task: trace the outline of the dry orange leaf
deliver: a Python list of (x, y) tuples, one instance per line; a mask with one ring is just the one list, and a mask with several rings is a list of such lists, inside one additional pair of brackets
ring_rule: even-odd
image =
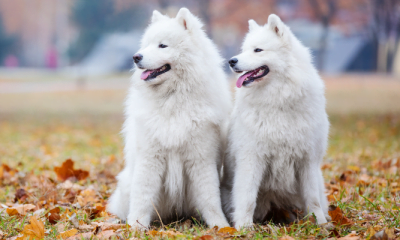
[(332, 222), (337, 225), (349, 225), (353, 223), (352, 221), (343, 215), (343, 213), (340, 208), (333, 205), (331, 205), (329, 206), (329, 210), (328, 212), (331, 218), (332, 218)]
[(204, 235), (200, 237), (199, 236), (198, 240), (214, 240), (214, 237), (210, 235)]
[(156, 236), (160, 234), (158, 231), (154, 230), (150, 230), (146, 233), (151, 236)]
[(36, 206), (32, 204), (24, 204), (22, 205), (18, 205), (11, 208), (7, 208), (6, 211), (9, 216), (13, 216), (18, 215), (24, 216), (30, 211), (36, 208)]
[(394, 232), (394, 229), (384, 229), (374, 234), (370, 239), (371, 240), (392, 240), (396, 239), (396, 236)]
[[(149, 235), (154, 237), (157, 236), (172, 238), (179, 235), (181, 235), (183, 234), (178, 231), (171, 231), (173, 230), (163, 231), (150, 230), (146, 233)], [(107, 229), (106, 233), (108, 231)]]
[(74, 228), (72, 229), (71, 229), (67, 231), (61, 232), (57, 237), (57, 239), (65, 239), (73, 236), (77, 234), (78, 232), (78, 230)]
[(96, 196), (96, 192), (92, 189), (87, 189), (83, 191), (82, 191), (77, 198), (78, 203), (82, 206), (82, 207), (87, 205), (91, 203), (95, 203), (97, 198)]
[(357, 185), (368, 185), (370, 184), (372, 179), (371, 178), (371, 177), (366, 174), (362, 174), (360, 177), (358, 182)]
[(357, 166), (348, 166), (347, 168), (352, 171), (357, 173), (361, 171), (361, 169)]
[(349, 234), (343, 237), (337, 239), (340, 240), (358, 240), (360, 239), (359, 235), (358, 237), (354, 231)]
[(92, 223), (92, 224), (97, 226), (101, 228), (102, 231), (111, 230), (116, 230), (126, 227), (126, 225), (124, 224), (116, 224), (105, 222), (101, 222), (99, 223)]
[(24, 240), (28, 239), (32, 240), (35, 239), (39, 239), (37, 240), (44, 238), (45, 234), (44, 224), (40, 221), (34, 216), (33, 215), (30, 219), (30, 224), (26, 225), (22, 233), (24, 235), (21, 237), (19, 237), (15, 240)]
[(64, 181), (70, 178), (76, 178), (77, 180), (81, 180), (85, 179), (89, 176), (89, 172), (88, 171), (77, 169), (76, 171), (73, 167), (74, 163), (71, 159), (67, 159), (62, 165), (61, 167), (54, 167), (54, 171), (56, 172), (57, 176), (60, 181)]
[(88, 212), (89, 216), (90, 219), (94, 219), (100, 217), (101, 217), (101, 213), (105, 211), (106, 209), (106, 207), (101, 205), (102, 204), (98, 204), (93, 208), (85, 208), (86, 212)]
[(119, 235), (118, 234), (111, 230), (106, 230), (108, 231), (103, 231), (101, 232), (97, 235), (95, 236), (99, 239), (121, 239)]
[(27, 191), (26, 193), (25, 189), (21, 188), (17, 190), (15, 195), (14, 202), (24, 202), (28, 196)]
[(219, 229), (217, 233), (220, 234), (226, 234), (233, 235), (238, 231), (234, 228), (230, 227), (225, 227), (220, 229)]
[(46, 214), (48, 220), (51, 224), (55, 224), (57, 222), (61, 219), (60, 214), (60, 208), (58, 207), (56, 207), (52, 209)]
[(327, 164), (323, 164), (321, 167), (321, 170), (330, 169), (332, 169), (332, 164), (331, 164), (325, 163)]

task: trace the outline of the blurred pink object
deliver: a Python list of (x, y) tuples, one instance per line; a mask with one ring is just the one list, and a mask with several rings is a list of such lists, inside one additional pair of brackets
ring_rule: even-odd
[(5, 58), (4, 63), (5, 67), (10, 68), (17, 67), (19, 66), (19, 62), (17, 57), (14, 55), (11, 54), (9, 55)]
[(58, 64), (57, 60), (58, 58), (58, 54), (56, 48), (52, 47), (48, 50), (46, 58), (46, 64), (48, 68), (52, 68), (53, 69), (57, 68)]

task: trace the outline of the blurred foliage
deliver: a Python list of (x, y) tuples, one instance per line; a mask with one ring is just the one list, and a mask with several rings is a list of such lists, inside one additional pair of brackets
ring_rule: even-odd
[(14, 44), (14, 37), (7, 35), (4, 28), (1, 16), (0, 14), (0, 64), (4, 63), (3, 62), (3, 59), (11, 52), (13, 44)]
[(69, 50), (69, 54), (72, 62), (76, 62), (82, 60), (91, 50), (99, 39), (106, 33), (122, 31), (128, 31), (142, 27), (147, 21), (147, 11), (143, 5), (133, 4), (130, 6), (120, 10), (116, 9), (115, 1), (111, 0), (104, 0), (88, 1), (78, 0), (75, 4), (72, 10), (72, 20), (79, 29), (80, 33), (76, 41), (72, 45)]

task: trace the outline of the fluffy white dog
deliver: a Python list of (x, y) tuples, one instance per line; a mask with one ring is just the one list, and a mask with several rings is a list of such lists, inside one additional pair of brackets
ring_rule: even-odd
[(240, 74), (236, 84), (238, 88), (229, 130), (228, 156), (224, 168), (224, 178), (222, 184), (224, 209), (234, 223), (235, 227), (248, 227), (255, 221), (262, 221), (273, 206), (285, 209), (301, 209), (306, 214), (314, 213), (319, 224), (327, 223), (327, 202), (324, 192), (324, 183), (320, 167), (327, 145), (329, 126), (328, 118), (325, 109), (324, 84), (313, 65), (309, 50), (301, 44), (288, 27), (275, 14), (269, 16), (267, 25), (260, 26), (253, 20), (249, 20), (249, 30), (242, 47), (242, 53), (230, 59), (229, 63), (233, 71)]
[(221, 165), (221, 157), (225, 151), (223, 141), (223, 130), (227, 123), (231, 108), (231, 102), (227, 78), (222, 68), (223, 61), (215, 46), (202, 29), (202, 25), (198, 18), (191, 14), (188, 9), (182, 7), (175, 18), (170, 18), (154, 10), (151, 23), (143, 36), (140, 50), (133, 56), (137, 67), (132, 77), (132, 84), (126, 103), (126, 119), (123, 131), (125, 138), (125, 169), (117, 176), (118, 182), (117, 188), (109, 201), (108, 210), (137, 228), (148, 227), (152, 220), (158, 219), (158, 213), (163, 221), (176, 220), (181, 217), (199, 216), (210, 226), (224, 227), (229, 225), (223, 213), (221, 206), (219, 172)]

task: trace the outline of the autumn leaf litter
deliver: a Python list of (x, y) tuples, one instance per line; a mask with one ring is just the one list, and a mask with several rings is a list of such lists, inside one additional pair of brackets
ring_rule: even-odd
[[(265, 238), (284, 239), (341, 239), (345, 240), (368, 239), (400, 239), (400, 154), (400, 145), (392, 139), (400, 136), (400, 124), (395, 124), (390, 130), (392, 135), (384, 137), (375, 132), (366, 133), (365, 129), (354, 131), (362, 136), (359, 147), (354, 145), (352, 138), (344, 137), (346, 129), (334, 128), (331, 147), (328, 153), (328, 157), (322, 167), (326, 181), (327, 198), (330, 203), (329, 211), (332, 221), (328, 225), (318, 226), (312, 215), (289, 224), (281, 225), (271, 222), (255, 225), (252, 229), (239, 230), (232, 228), (207, 228), (200, 219), (183, 219), (169, 225), (163, 226), (157, 222), (145, 232), (136, 232), (115, 216), (106, 212), (107, 200), (115, 186), (115, 172), (106, 171), (116, 162), (115, 156), (110, 155), (104, 163), (104, 170), (76, 168), (74, 160), (68, 159), (58, 165), (40, 170), (40, 174), (34, 171), (26, 171), (23, 165), (10, 166), (3, 163), (0, 167), (0, 193), (4, 194), (0, 204), (0, 239), (135, 239), (139, 238), (158, 239), (242, 239), (261, 239)], [(376, 152), (385, 145), (391, 145), (390, 150), (382, 154)], [(375, 150), (361, 146), (364, 143), (376, 142)], [(388, 121), (393, 122), (393, 117), (399, 122), (399, 116), (388, 116)], [(372, 125), (374, 120), (360, 119)], [(353, 151), (345, 151), (350, 147)], [(349, 120), (345, 119), (336, 122)]]

